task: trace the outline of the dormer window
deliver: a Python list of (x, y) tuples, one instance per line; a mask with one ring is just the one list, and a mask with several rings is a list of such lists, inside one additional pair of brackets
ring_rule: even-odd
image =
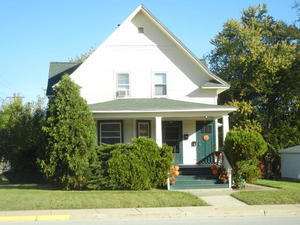
[(129, 87), (130, 89), (129, 82), (129, 74), (127, 73), (120, 73), (118, 74), (117, 75), (117, 90), (116, 97), (119, 98), (129, 96)]
[(163, 96), (167, 95), (167, 86), (166, 77), (166, 73), (155, 73), (155, 96)]

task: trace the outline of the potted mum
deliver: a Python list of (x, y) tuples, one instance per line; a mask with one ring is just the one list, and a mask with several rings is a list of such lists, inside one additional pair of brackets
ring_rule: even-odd
[(217, 165), (214, 164), (210, 166), (211, 172), (213, 175), (217, 175), (219, 173)]

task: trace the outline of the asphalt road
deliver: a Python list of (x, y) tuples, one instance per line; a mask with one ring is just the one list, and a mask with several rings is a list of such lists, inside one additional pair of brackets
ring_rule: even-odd
[[(154, 218), (144, 219), (146, 218), (138, 219), (137, 218), (131, 219), (108, 219), (86, 220), (81, 220), (59, 221), (48, 221), (26, 222), (10, 222), (5, 224), (17, 225), (209, 225), (263, 225), (267, 224), (278, 225), (300, 225), (300, 216), (281, 216), (279, 217), (275, 216), (271, 216), (257, 217), (251, 216), (253, 217), (239, 217), (207, 218)], [(0, 222), (0, 225), (4, 224)]]

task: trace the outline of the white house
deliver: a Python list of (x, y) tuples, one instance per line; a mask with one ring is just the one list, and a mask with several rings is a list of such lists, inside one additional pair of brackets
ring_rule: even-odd
[(53, 85), (57, 83), (63, 74), (68, 73), (71, 77), (81, 88), (81, 95), (87, 100), (97, 124), (98, 143), (109, 143), (130, 142), (133, 137), (146, 136), (154, 139), (160, 145), (166, 143), (174, 147), (175, 164), (194, 165), (205, 161), (206, 157), (218, 149), (218, 119), (223, 117), (223, 139), (228, 131), (228, 114), (236, 109), (234, 108), (217, 104), (218, 95), (230, 87), (227, 83), (215, 75), (179, 40), (156, 18), (141, 4), (82, 64), (53, 62), (50, 67), (47, 95), (51, 97)]

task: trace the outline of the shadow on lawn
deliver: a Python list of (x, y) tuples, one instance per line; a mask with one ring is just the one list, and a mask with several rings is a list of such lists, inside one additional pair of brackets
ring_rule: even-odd
[(59, 189), (48, 184), (26, 184), (24, 183), (20, 184), (10, 183), (7, 181), (1, 181), (0, 179), (0, 190), (5, 189), (18, 189), (23, 190), (21, 189), (28, 190), (57, 190)]

